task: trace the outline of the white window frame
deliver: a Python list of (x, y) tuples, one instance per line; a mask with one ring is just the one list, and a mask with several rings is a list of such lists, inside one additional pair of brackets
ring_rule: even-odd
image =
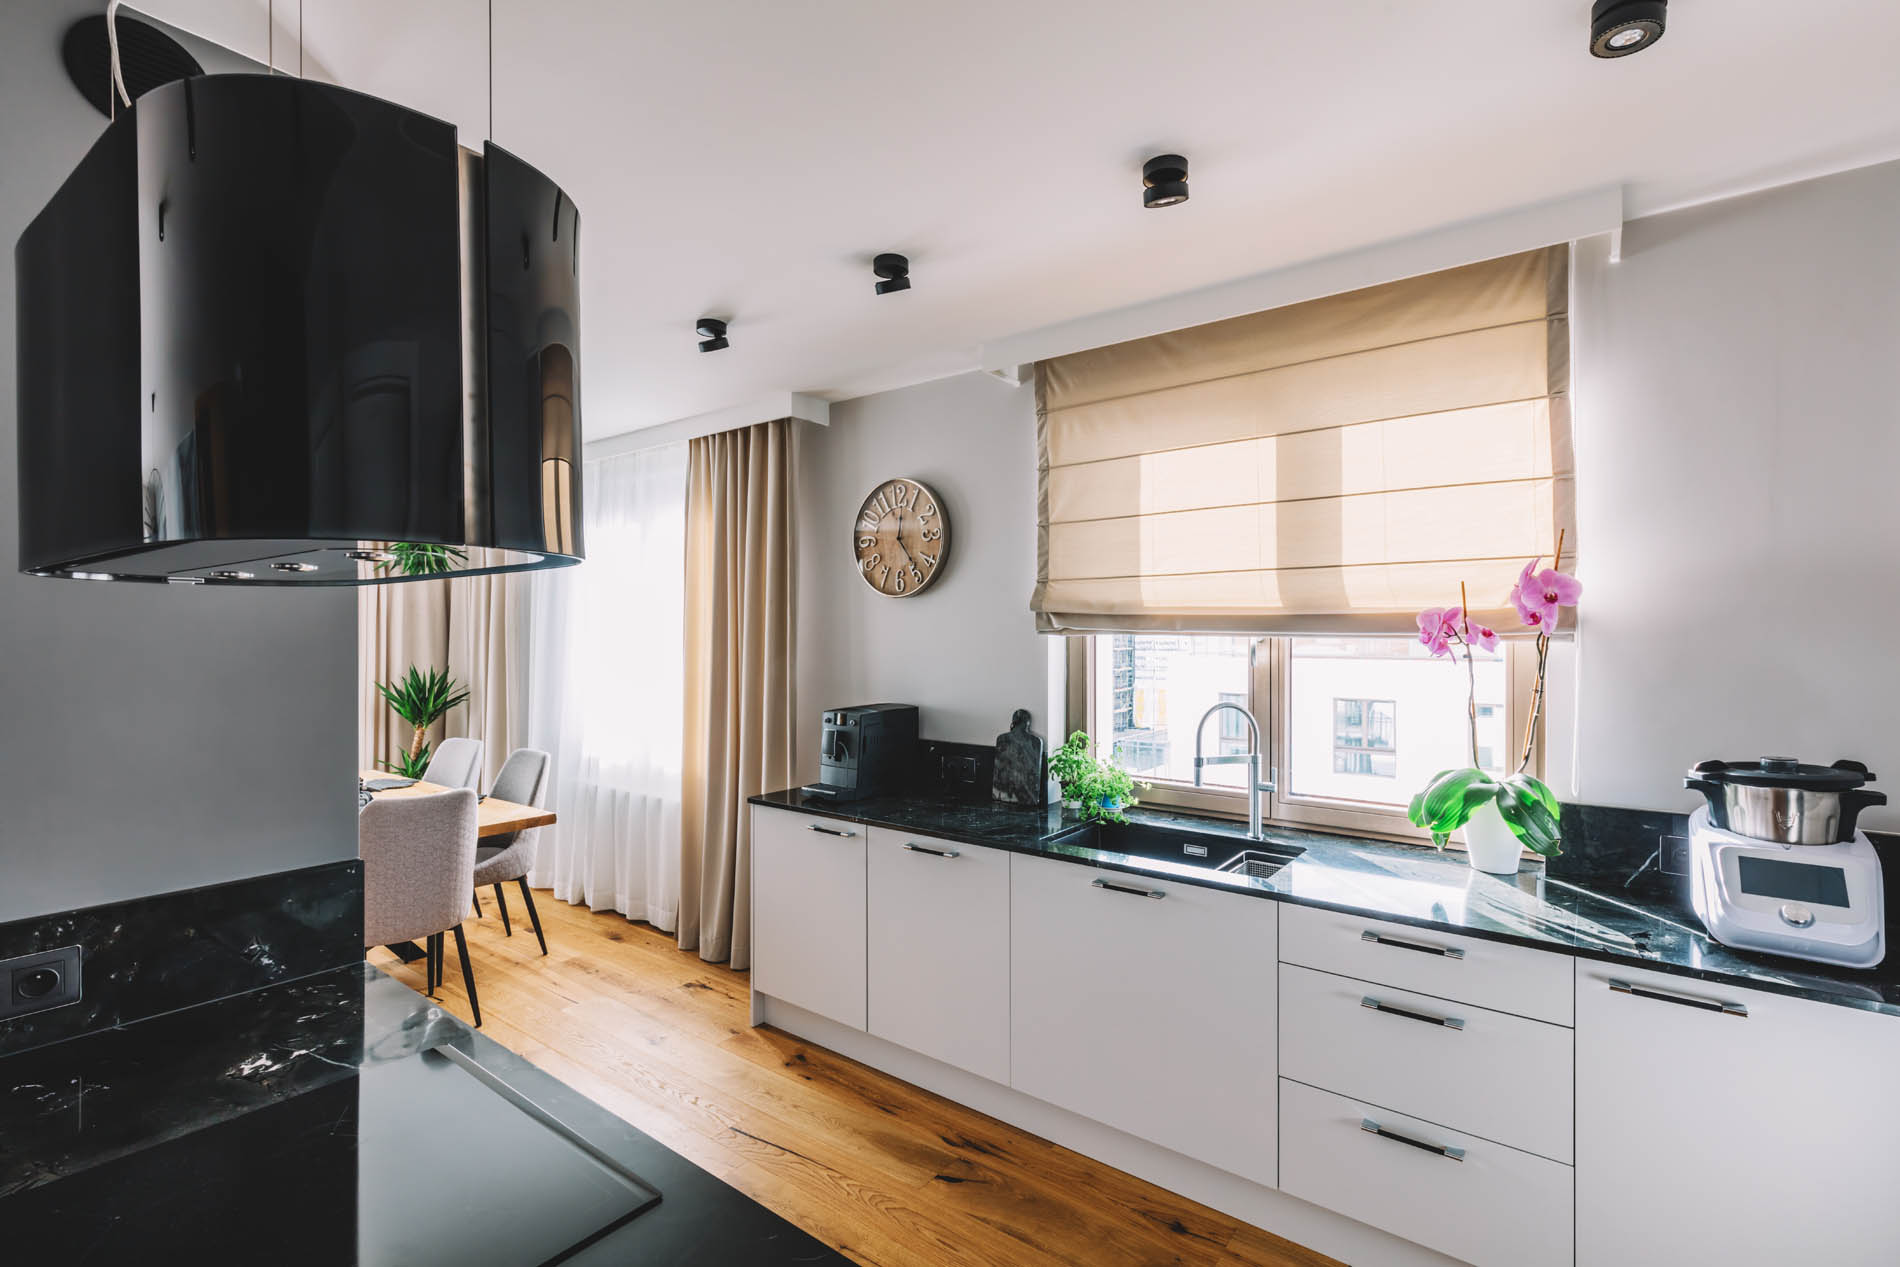
[[(1380, 808), (1361, 802), (1285, 793), (1279, 754), (1287, 751), (1290, 726), (1291, 639), (1280, 636), (1262, 636), (1251, 643), (1248, 705), (1263, 729), (1263, 776), (1275, 789), (1263, 796), (1263, 813), (1269, 822), (1283, 826), (1327, 830), (1411, 842), (1428, 838), (1430, 834), (1412, 826), (1402, 807)], [(1084, 729), (1095, 739), (1107, 734), (1096, 715), (1097, 636), (1068, 637), (1068, 724), (1064, 730)], [(1153, 780), (1141, 799), (1144, 804), (1240, 820), (1247, 814), (1244, 789), (1203, 787), (1167, 780)], [(1530, 644), (1514, 641), (1505, 644), (1506, 682), (1507, 760), (1522, 749), (1535, 671), (1535, 650)], [(1541, 719), (1527, 771), (1542, 778), (1544, 748)]]

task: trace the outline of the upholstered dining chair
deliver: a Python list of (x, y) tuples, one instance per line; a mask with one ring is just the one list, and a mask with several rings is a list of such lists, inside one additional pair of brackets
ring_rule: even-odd
[(444, 739), (432, 757), (423, 776), (423, 781), (449, 788), (476, 788), (484, 744), (479, 740), (459, 737)]
[[(511, 880), (517, 881), (543, 955), (548, 950), (527, 878), (534, 861), (538, 829), (531, 828), (502, 836), (494, 836), (480, 843), (474, 864), (475, 907), (480, 912), (479, 887), (492, 884), (506, 935), (513, 936), (502, 884)], [(508, 757), (489, 792), (492, 797), (539, 808), (546, 790), (549, 754), (539, 750), (524, 748), (514, 750)]]
[(364, 947), (420, 940), (426, 941), (428, 993), (432, 995), (443, 979), (443, 935), (452, 929), (476, 1028), (482, 1023), (462, 921), (466, 911), (462, 897), (475, 861), (478, 827), (477, 794), (469, 788), (419, 796), (377, 798), (359, 813), (359, 853), (364, 865)]

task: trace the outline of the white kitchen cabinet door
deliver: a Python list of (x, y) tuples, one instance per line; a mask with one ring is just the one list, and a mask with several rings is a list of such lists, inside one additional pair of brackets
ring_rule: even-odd
[(1889, 1267), (1900, 1259), (1900, 1204), (1893, 1191), (1900, 1172), (1900, 1017), (1581, 959), (1576, 963), (1577, 1267), (1623, 1267), (1637, 1263)]
[(1009, 941), (1009, 854), (1002, 850), (977, 847), (874, 827), (868, 838), (868, 1030), (871, 1034), (1000, 1083), (1008, 1083), (1010, 998)]
[[(297, 23), (296, 0), (281, 0), (275, 13), (276, 35), (272, 30), (273, 17), (271, 0), (132, 0), (121, 13), (144, 14), (244, 56), (262, 65), (269, 65), (275, 52), (278, 69), (295, 73), (294, 35)], [(101, 2), (96, 11), (102, 14), (105, 6)]]
[(1011, 1085), (1028, 1094), (1267, 1186), (1277, 1182), (1276, 1067), (1276, 904), (1268, 900), (1166, 880), (1017, 855), (1011, 857)]
[(489, 133), (489, 0), (312, 0), (302, 7), (303, 76), (383, 98), (457, 125), (459, 145), (479, 152)]
[(752, 809), (752, 989), (862, 1031), (866, 1022), (866, 860), (864, 829), (857, 824), (756, 805)]

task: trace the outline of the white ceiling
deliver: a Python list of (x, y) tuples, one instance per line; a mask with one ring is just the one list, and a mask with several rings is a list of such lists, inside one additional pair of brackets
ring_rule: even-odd
[[(1587, 56), (1588, 0), (899, 0), (707, 0), (693, 4), (494, 0), (494, 136), (563, 183), (582, 211), (585, 430), (594, 439), (793, 390), (837, 399), (974, 367), (980, 341), (1619, 182), (1634, 214), (1798, 167), (1900, 153), (1900, 3), (1863, 0), (1676, 0), (1665, 40), (1637, 57), (1605, 62)], [(1139, 162), (1166, 149), (1191, 159), (1193, 200), (1164, 212), (1140, 207)], [(887, 249), (911, 255), (915, 289), (874, 296), (869, 257)], [(690, 327), (701, 313), (731, 317), (731, 350), (702, 356)]]

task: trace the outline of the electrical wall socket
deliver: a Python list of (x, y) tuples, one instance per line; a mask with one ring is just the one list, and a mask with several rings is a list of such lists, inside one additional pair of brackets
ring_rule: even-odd
[(79, 1002), (82, 996), (81, 947), (75, 945), (44, 951), (0, 961), (0, 1020)]

